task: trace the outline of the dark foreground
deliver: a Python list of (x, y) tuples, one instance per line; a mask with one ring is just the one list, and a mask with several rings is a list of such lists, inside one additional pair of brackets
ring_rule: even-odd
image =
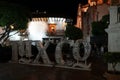
[(93, 63), (91, 67), (91, 71), (83, 70), (67, 69), (62, 68), (50, 67), (37, 66), (33, 65), (18, 64), (16, 63), (0, 63), (0, 80), (105, 80), (105, 78), (103, 76), (104, 72), (105, 72), (107, 67), (105, 63), (103, 63), (103, 61), (101, 59), (97, 58), (90, 61)]

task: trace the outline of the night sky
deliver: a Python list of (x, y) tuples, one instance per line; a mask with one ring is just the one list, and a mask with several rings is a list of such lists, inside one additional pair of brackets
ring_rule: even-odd
[[(41, 12), (46, 11), (48, 15), (49, 14), (58, 14), (70, 17), (74, 19), (76, 18), (77, 12), (77, 8), (79, 3), (84, 4), (82, 5), (87, 4), (87, 0), (6, 0), (7, 1), (21, 4), (27, 6), (33, 11), (39, 10)], [(6, 1), (4, 0), (2, 0), (4, 1)]]

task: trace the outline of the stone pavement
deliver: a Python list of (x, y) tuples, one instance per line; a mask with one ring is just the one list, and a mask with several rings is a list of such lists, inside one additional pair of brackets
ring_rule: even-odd
[(0, 80), (105, 80), (105, 78), (103, 76), (104, 72), (108, 69), (106, 69), (107, 67), (105, 63), (103, 63), (103, 61), (101, 59), (97, 58), (90, 61), (93, 63), (91, 67), (91, 71), (83, 70), (68, 69), (62, 68), (50, 67), (30, 65), (23, 64), (11, 63), (0, 63)]

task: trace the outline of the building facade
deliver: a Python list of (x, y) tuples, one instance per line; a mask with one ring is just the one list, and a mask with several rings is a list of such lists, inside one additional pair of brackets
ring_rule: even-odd
[(56, 15), (53, 16), (45, 14), (46, 15), (39, 14), (39, 12), (37, 11), (35, 12), (34, 12), (30, 22), (28, 23), (28, 27), (29, 39), (36, 40), (42, 40), (40, 41), (45, 40), (52, 40), (59, 39), (59, 40), (63, 38), (64, 36), (64, 32), (66, 28), (66, 26), (68, 23), (72, 23), (72, 19), (67, 18), (60, 16), (53, 17)]
[[(95, 21), (100, 21), (104, 15), (110, 14), (109, 13), (110, 0), (107, 0), (105, 3), (104, 0), (88, 0), (88, 4), (84, 5), (80, 5), (79, 3), (78, 9), (77, 18), (76, 27), (80, 27), (78, 28), (82, 29), (83, 33), (83, 39), (90, 41), (90, 37), (92, 36), (92, 32), (91, 34), (92, 28), (91, 23)], [(79, 15), (78, 14), (81, 13), (81, 16)], [(77, 25), (80, 24), (81, 23), (81, 25)]]

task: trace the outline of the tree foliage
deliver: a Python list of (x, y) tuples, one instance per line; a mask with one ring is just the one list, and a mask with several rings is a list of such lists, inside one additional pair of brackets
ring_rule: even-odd
[(30, 12), (29, 8), (25, 7), (26, 6), (11, 3), (5, 2), (0, 2), (0, 27), (4, 27), (4, 33), (0, 34), (0, 41), (1, 43), (5, 41), (9, 38), (9, 33), (13, 30), (22, 30), (27, 28), (27, 24), (30, 17)]
[(65, 36), (69, 38), (70, 39), (74, 40), (81, 39), (83, 36), (83, 34), (81, 29), (76, 27), (72, 25), (67, 25), (66, 28), (65, 32)]
[(100, 21), (98, 21), (92, 22), (92, 34), (96, 36), (107, 35), (106, 31), (104, 30), (108, 27), (109, 23), (109, 15), (105, 15), (105, 17), (104, 15)]
[(27, 7), (16, 4), (4, 2), (1, 2), (0, 5), (0, 23), (1, 27), (13, 25), (15, 30), (21, 29), (25, 29), (27, 27), (28, 19), (30, 15), (29, 13), (29, 9)]

